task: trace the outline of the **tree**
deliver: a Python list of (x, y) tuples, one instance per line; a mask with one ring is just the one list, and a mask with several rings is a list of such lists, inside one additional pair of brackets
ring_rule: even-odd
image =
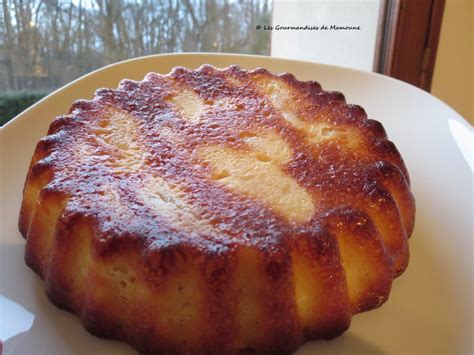
[(242, 0), (238, 1), (218, 0), (75, 0), (2, 0), (2, 15), (0, 27), (0, 78), (0, 90), (11, 90), (32, 89), (51, 90), (101, 66), (132, 57), (167, 52), (202, 51), (268, 54), (270, 49), (270, 39), (268, 31), (255, 31), (255, 24), (268, 24), (271, 10), (271, 0)]

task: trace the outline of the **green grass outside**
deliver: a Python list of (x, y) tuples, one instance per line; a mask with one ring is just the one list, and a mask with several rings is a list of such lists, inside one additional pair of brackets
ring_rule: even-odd
[(41, 92), (20, 92), (18, 93), (0, 93), (0, 126), (2, 126), (12, 119), (17, 115), (47, 95), (49, 93)]

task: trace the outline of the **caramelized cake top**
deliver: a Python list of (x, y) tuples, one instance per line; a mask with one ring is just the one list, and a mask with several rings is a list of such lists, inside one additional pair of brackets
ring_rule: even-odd
[(179, 67), (167, 75), (150, 73), (140, 82), (123, 80), (117, 89), (99, 89), (91, 101), (79, 100), (74, 103), (69, 114), (56, 119), (51, 126), (48, 135), (40, 141), (32, 174), (47, 166), (52, 173), (45, 189), (67, 195), (64, 213), (85, 215), (96, 220), (96, 237), (104, 253), (120, 240), (147, 245), (147, 250), (184, 244), (215, 253), (239, 244), (254, 246), (263, 250), (272, 250), (298, 236), (310, 235), (322, 243), (327, 243), (322, 220), (341, 206), (360, 208), (361, 201), (391, 198), (388, 189), (382, 182), (385, 170), (396, 170), (408, 185), (408, 176), (402, 159), (379, 122), (368, 119), (362, 107), (346, 104), (342, 93), (324, 91), (316, 81), (300, 82), (290, 74), (274, 75), (263, 69), (246, 71), (234, 66), (220, 70), (206, 64), (195, 71)]

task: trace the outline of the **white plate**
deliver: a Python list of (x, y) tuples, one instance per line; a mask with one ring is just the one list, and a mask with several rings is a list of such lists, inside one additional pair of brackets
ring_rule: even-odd
[(348, 102), (362, 105), (370, 117), (381, 121), (404, 158), (411, 176), (413, 190), (417, 203), (416, 227), (410, 242), (411, 260), (406, 272), (394, 282), (390, 298), (380, 309), (354, 316), (350, 330), (332, 342), (318, 341), (306, 343), (297, 354), (389, 353), (394, 354), (472, 354), (472, 253), (472, 170), (472, 127), (451, 108), (427, 93), (402, 82), (376, 74), (311, 63), (252, 56), (204, 54), (171, 54), (134, 59), (107, 67), (85, 76), (55, 92), (18, 116), (1, 130), (1, 181), (0, 318), (0, 337), (3, 341), (4, 354), (134, 354), (133, 350), (122, 343), (96, 338), (85, 331), (76, 317), (53, 306), (45, 297), (42, 282), (23, 262), (24, 242), (16, 226), (25, 174), (37, 140), (45, 134), (51, 120), (57, 115), (66, 113), (72, 101), (78, 98), (91, 98), (95, 89), (101, 87), (116, 87), (121, 78), (141, 79), (149, 71), (166, 73), (173, 67), (178, 65), (195, 68), (207, 62), (221, 68), (236, 63), (245, 68), (265, 67), (275, 73), (292, 72), (301, 80), (317, 80), (328, 90), (337, 90), (344, 93)]

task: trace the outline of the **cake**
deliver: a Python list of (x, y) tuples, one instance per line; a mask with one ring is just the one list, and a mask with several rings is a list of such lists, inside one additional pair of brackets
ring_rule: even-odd
[(310, 339), (332, 339), (347, 330), (354, 314), (376, 308), (388, 299), (393, 279), (406, 269), (409, 257), (408, 238), (413, 230), (415, 206), (404, 161), (379, 122), (368, 118), (362, 107), (347, 104), (342, 93), (324, 91), (316, 81), (299, 82), (292, 74), (275, 75), (261, 68), (249, 72), (234, 65), (220, 70), (206, 64), (195, 71), (176, 66), (168, 75), (150, 73), (141, 81), (123, 80), (117, 89), (99, 89), (92, 100), (76, 100), (68, 113), (53, 120), (47, 135), (37, 143), (25, 184), (18, 227), (26, 240), (25, 262), (44, 280), (47, 296), (56, 306), (77, 314), (86, 329), (96, 336), (123, 340), (142, 353), (290, 353)]

